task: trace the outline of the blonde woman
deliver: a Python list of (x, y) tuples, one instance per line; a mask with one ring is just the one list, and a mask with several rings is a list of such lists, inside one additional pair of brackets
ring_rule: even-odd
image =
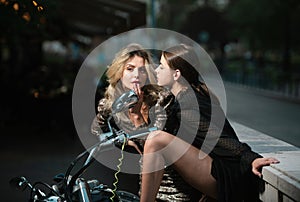
[[(168, 91), (163, 88), (156, 85), (155, 72), (152, 66), (152, 60), (149, 53), (137, 44), (130, 44), (121, 50), (115, 57), (107, 71), (107, 76), (109, 84), (105, 92), (105, 97), (99, 101), (97, 117), (94, 120), (92, 127), (92, 134), (101, 135), (101, 133), (109, 131), (107, 124), (107, 119), (111, 114), (111, 109), (113, 101), (125, 92), (129, 90), (134, 90), (140, 99), (137, 104), (127, 112), (118, 114), (114, 117), (111, 123), (112, 127), (130, 132), (139, 128), (154, 126), (163, 129), (166, 118), (166, 112), (173, 101), (174, 96)], [(166, 168), (166, 170), (156, 198), (157, 201), (198, 201), (201, 195), (201, 193), (185, 183), (183, 179), (172, 168)], [(144, 142), (141, 140), (137, 140), (129, 143), (129, 145), (135, 147), (139, 153), (143, 153), (143, 146)]]

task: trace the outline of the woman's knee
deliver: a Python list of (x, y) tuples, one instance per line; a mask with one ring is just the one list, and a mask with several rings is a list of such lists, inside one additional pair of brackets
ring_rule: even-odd
[(160, 150), (168, 145), (168, 144), (174, 137), (174, 136), (170, 134), (163, 131), (157, 130), (158, 131), (154, 131), (149, 134), (145, 143), (144, 148), (145, 152), (157, 151)]

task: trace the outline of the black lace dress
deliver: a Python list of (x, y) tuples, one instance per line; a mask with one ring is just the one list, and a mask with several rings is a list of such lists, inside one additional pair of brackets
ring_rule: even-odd
[[(177, 95), (175, 101), (172, 106), (164, 130), (176, 135), (185, 140), (210, 155), (213, 160), (211, 173), (217, 181), (217, 186), (218, 192), (217, 201), (235, 202), (244, 201), (259, 201), (258, 196), (258, 178), (251, 172), (251, 164), (253, 160), (262, 156), (252, 151), (247, 144), (240, 142), (229, 122), (226, 118), (217, 100), (213, 96), (209, 96), (207, 92), (199, 90), (195, 91), (191, 88), (186, 88)], [(200, 111), (200, 119), (197, 118)], [(211, 112), (213, 108), (214, 113)], [(221, 121), (223, 116), (223, 122)]]

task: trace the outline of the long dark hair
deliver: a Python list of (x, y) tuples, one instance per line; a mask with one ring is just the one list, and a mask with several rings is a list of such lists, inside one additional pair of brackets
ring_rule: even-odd
[(200, 62), (195, 51), (193, 47), (185, 45), (186, 44), (178, 44), (180, 45), (173, 46), (163, 51), (162, 50), (162, 54), (166, 60), (168, 64), (171, 69), (176, 70), (176, 69), (180, 70), (181, 74), (184, 78), (191, 86), (193, 89), (206, 96), (210, 96), (209, 95), (208, 89), (204, 82), (199, 80), (202, 80), (201, 76), (197, 70), (200, 66)]

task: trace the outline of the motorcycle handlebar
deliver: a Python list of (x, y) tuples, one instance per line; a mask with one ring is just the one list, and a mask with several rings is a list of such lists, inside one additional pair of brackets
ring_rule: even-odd
[(65, 178), (65, 184), (67, 189), (66, 196), (68, 202), (70, 195), (72, 187), (75, 181), (86, 169), (93, 161), (93, 155), (95, 155), (99, 150), (104, 151), (106, 150), (102, 148), (104, 147), (108, 147), (108, 149), (111, 149), (111, 146), (116, 144), (117, 142), (123, 144), (121, 143), (125, 143), (122, 141), (127, 141), (131, 139), (138, 138), (143, 138), (151, 132), (157, 130), (156, 126), (151, 128), (147, 128), (139, 130), (137, 130), (133, 132), (128, 134), (123, 131), (113, 132), (111, 131), (107, 133), (103, 133), (101, 138), (100, 134), (99, 140), (100, 142), (86, 151), (90, 153), (84, 164), (84, 165), (71, 179), (68, 185), (67, 184), (66, 176), (69, 176), (71, 170), (75, 164), (83, 155), (80, 155), (71, 165), (66, 173)]
[(149, 134), (151, 132), (157, 130), (157, 127), (150, 127), (152, 128), (147, 128), (139, 130), (133, 131), (135, 132), (128, 133), (128, 134), (124, 132), (120, 132), (119, 135), (113, 138), (109, 138), (104, 142), (100, 143), (101, 147), (104, 146), (104, 147), (109, 146), (117, 142), (121, 142), (125, 140), (126, 141), (132, 139), (138, 138), (143, 138)]

